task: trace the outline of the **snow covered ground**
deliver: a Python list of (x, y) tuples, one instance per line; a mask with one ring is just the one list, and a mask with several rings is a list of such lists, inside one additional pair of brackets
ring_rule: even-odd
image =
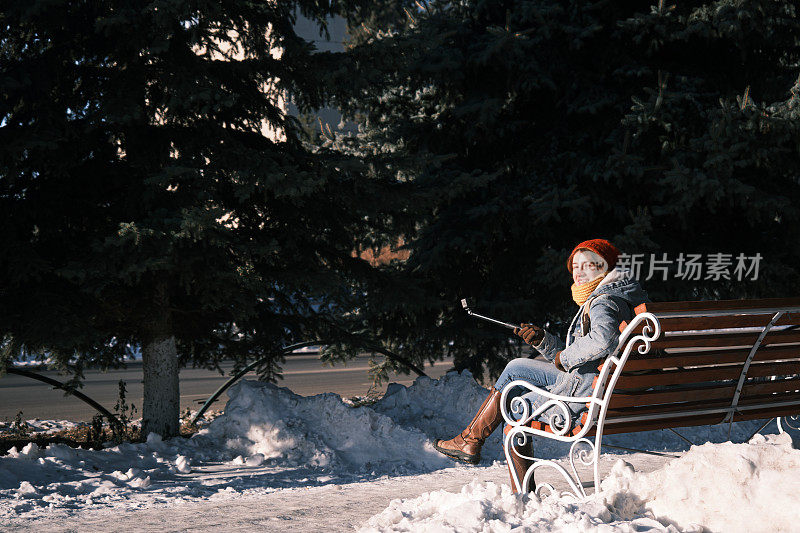
[[(41, 450), (33, 444), (0, 457), (0, 531), (40, 530), (45, 531), (122, 529), (164, 531), (282, 529), (306, 531), (513, 531), (797, 531), (800, 455), (787, 435), (760, 435), (744, 445), (728, 443), (728, 426), (687, 429), (684, 434), (702, 445), (690, 447), (673, 433), (661, 431), (608, 437), (607, 443), (664, 452), (675, 457), (606, 453), (600, 466), (608, 473), (599, 493), (586, 501), (555, 495), (544, 498), (511, 494), (501, 450), (499, 431), (487, 441), (481, 466), (458, 466), (434, 451), (430, 439), (454, 434), (463, 427), (488, 393), (466, 375), (449, 374), (438, 380), (420, 378), (410, 387), (391, 385), (383, 399), (371, 406), (351, 407), (334, 393), (303, 398), (275, 385), (245, 381), (231, 388), (225, 412), (192, 438), (164, 442), (153, 434), (145, 444), (125, 444), (98, 452), (53, 445)], [(562, 460), (565, 446), (539, 441), (536, 455)], [(759, 426), (753, 423), (734, 425), (732, 440), (739, 443)], [(546, 478), (559, 488), (557, 477)]]

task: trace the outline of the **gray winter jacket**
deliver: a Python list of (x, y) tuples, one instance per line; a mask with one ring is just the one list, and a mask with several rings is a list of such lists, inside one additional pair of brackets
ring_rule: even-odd
[(594, 377), (599, 374), (598, 366), (602, 359), (611, 354), (617, 347), (620, 334), (619, 325), (624, 321), (630, 322), (635, 315), (634, 308), (640, 304), (649, 301), (647, 294), (627, 270), (616, 268), (609, 272), (580, 308), (571, 323), (568, 332), (566, 342), (546, 331), (541, 343), (534, 346), (547, 360), (554, 361), (557, 352), (561, 351), (560, 362), (567, 371), (549, 391), (555, 394), (570, 396), (589, 396), (592, 392), (592, 385)]

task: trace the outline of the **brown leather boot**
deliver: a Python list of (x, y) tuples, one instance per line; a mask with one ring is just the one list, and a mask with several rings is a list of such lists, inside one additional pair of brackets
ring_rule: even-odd
[(457, 436), (449, 440), (438, 440), (433, 445), (436, 450), (454, 459), (476, 465), (480, 460), (480, 452), (485, 440), (499, 425), (503, 419), (500, 408), (501, 393), (493, 387), (475, 416), (468, 426)]
[[(521, 486), (524, 481), (524, 477), (529, 467), (533, 464), (532, 460), (519, 456), (512, 451), (515, 450), (528, 457), (533, 457), (533, 438), (529, 436), (523, 445), (514, 445), (512, 442), (511, 462), (507, 463), (511, 483), (512, 493), (518, 493), (514, 478), (514, 472)], [(524, 492), (535, 488), (535, 483), (532, 475), (527, 486), (523, 486), (522, 489)], [(511, 426), (506, 425), (504, 429), (504, 434), (507, 434)]]

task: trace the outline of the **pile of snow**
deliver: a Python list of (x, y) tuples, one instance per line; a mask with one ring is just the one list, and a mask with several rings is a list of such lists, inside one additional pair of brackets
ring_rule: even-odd
[(797, 531), (799, 517), (797, 503), (800, 492), (800, 450), (792, 448), (792, 438), (786, 433), (779, 435), (757, 435), (747, 444), (722, 443), (694, 446), (685, 455), (671, 462), (664, 468), (648, 474), (637, 474), (631, 466), (621, 461), (616, 464), (611, 474), (602, 484), (602, 498), (624, 515), (624, 510), (641, 504), (661, 520), (668, 520), (688, 529), (694, 524), (700, 524), (713, 531)]
[(758, 434), (749, 444), (707, 444), (692, 447), (685, 455), (650, 473), (638, 473), (621, 459), (601, 485), (601, 492), (581, 502), (570, 496), (553, 494), (543, 499), (530, 494), (512, 495), (509, 485), (472, 482), (456, 494), (444, 490), (430, 492), (413, 499), (393, 501), (388, 508), (368, 521), (361, 531), (502, 532), (520, 528), (525, 531), (619, 531), (623, 532), (668, 531), (702, 532), (707, 531), (789, 532), (797, 530), (797, 495), (800, 491), (800, 450), (793, 449), (791, 438), (785, 434), (765, 437)]
[[(479, 385), (467, 370), (460, 374), (451, 372), (439, 379), (432, 379), (423, 376), (416, 379), (412, 386), (408, 387), (394, 383), (390, 384), (384, 397), (372, 406), (374, 410), (387, 416), (400, 426), (418, 429), (432, 440), (441, 438), (449, 439), (460, 433), (469, 423), (488, 395), (488, 391)], [(482, 457), (484, 462), (503, 459), (502, 442), (502, 431), (496, 431), (487, 440), (482, 450)]]
[(233, 387), (224, 413), (191, 440), (202, 450), (212, 450), (218, 458), (220, 453), (234, 461), (254, 466), (266, 465), (287, 468), (316, 467), (323, 471), (357, 473), (401, 473), (427, 471), (451, 465), (451, 461), (435, 451), (426, 435), (415, 427), (403, 425), (370, 406), (350, 407), (337, 395), (330, 393), (303, 397), (269, 383), (242, 381)]

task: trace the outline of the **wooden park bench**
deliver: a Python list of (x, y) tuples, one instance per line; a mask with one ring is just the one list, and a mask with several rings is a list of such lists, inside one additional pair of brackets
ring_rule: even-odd
[[(777, 418), (779, 431), (796, 422), (800, 409), (800, 298), (778, 299), (645, 303), (636, 308), (636, 315), (630, 324), (622, 323), (618, 347), (601, 365), (591, 397), (570, 397), (554, 395), (523, 381), (514, 381), (504, 388), (501, 403), (502, 413), (507, 424), (503, 448), (510, 465), (512, 453), (518, 453), (515, 443), (536, 436), (572, 443), (569, 455), (571, 473), (555, 462), (536, 458), (521, 480), (513, 473), (516, 490), (554, 489), (548, 484), (530, 488), (534, 470), (549, 466), (559, 471), (576, 497), (585, 498), (586, 492), (576, 470), (575, 461), (592, 468), (596, 491), (600, 482), (598, 462), (604, 435), (717, 424), (759, 419), (768, 420), (754, 434), (762, 430), (771, 419)], [(507, 400), (509, 392), (517, 386), (545, 395), (551, 399), (533, 412), (517, 397)], [(567, 404), (584, 404), (589, 409), (575, 418)], [(536, 420), (542, 412), (549, 423)]]

